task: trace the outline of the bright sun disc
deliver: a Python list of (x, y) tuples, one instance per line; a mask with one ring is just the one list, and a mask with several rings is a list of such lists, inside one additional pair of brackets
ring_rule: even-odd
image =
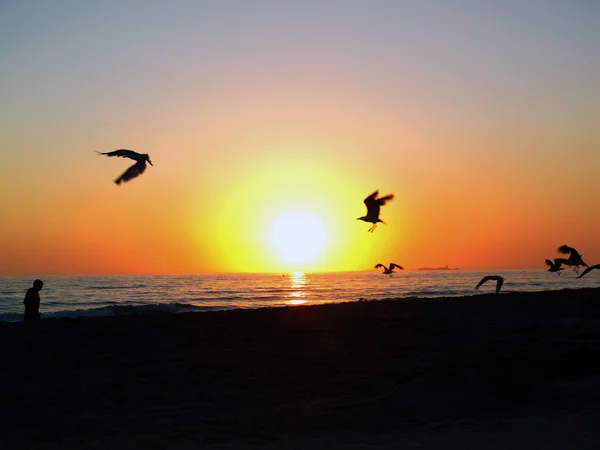
[(314, 259), (322, 249), (325, 243), (326, 238), (326, 234), (321, 224), (314, 215), (303, 211), (290, 211), (283, 214), (276, 219), (271, 226), (269, 232), (269, 241), (272, 247), (282, 259), (290, 263), (305, 263)]

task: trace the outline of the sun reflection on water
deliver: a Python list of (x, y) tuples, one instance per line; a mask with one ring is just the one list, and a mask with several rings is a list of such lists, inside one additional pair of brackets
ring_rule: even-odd
[(307, 280), (304, 272), (297, 271), (290, 274), (291, 291), (288, 295), (291, 299), (287, 303), (291, 305), (299, 305), (304, 304), (308, 301), (303, 297), (307, 296), (306, 288), (307, 284)]
[(307, 300), (301, 299), (293, 299), (295, 300), (290, 300), (289, 299), (288, 304), (293, 305), (299, 305), (304, 304), (308, 301)]

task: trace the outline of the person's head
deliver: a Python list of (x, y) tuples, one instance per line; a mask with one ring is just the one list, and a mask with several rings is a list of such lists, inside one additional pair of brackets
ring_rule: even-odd
[(44, 284), (42, 280), (38, 279), (36, 279), (33, 283), (33, 287), (39, 291), (42, 289), (43, 285)]

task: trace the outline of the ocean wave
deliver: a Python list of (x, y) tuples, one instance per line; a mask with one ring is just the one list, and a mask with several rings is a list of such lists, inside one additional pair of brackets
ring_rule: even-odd
[(1, 313), (0, 316), (0, 322), (17, 322), (23, 320), (23, 314), (21, 313), (12, 312), (8, 312), (6, 313)]
[[(43, 319), (56, 319), (86, 317), (107, 317), (129, 315), (170, 314), (177, 314), (189, 312), (202, 312), (232, 309), (231, 307), (223, 306), (209, 306), (211, 305), (198, 306), (180, 303), (169, 303), (167, 304), (151, 304), (134, 306), (132, 305), (114, 305), (92, 308), (87, 308), (49, 312), (42, 314)], [(23, 320), (23, 315), (20, 313), (2, 313), (0, 316), (0, 322), (17, 322)]]
[(438, 290), (423, 290), (421, 291), (408, 291), (403, 293), (400, 297), (404, 298), (405, 297), (447, 297), (458, 296), (471, 295), (474, 293), (470, 291), (466, 291)]
[(138, 285), (116, 286), (89, 286), (85, 287), (85, 289), (90, 290), (121, 290), (136, 289), (140, 289), (148, 287), (148, 286), (144, 284), (140, 284)]

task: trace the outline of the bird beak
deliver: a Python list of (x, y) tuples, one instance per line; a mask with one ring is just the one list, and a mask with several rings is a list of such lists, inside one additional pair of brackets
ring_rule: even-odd
[(153, 166), (152, 162), (148, 159), (148, 163), (152, 166)]

